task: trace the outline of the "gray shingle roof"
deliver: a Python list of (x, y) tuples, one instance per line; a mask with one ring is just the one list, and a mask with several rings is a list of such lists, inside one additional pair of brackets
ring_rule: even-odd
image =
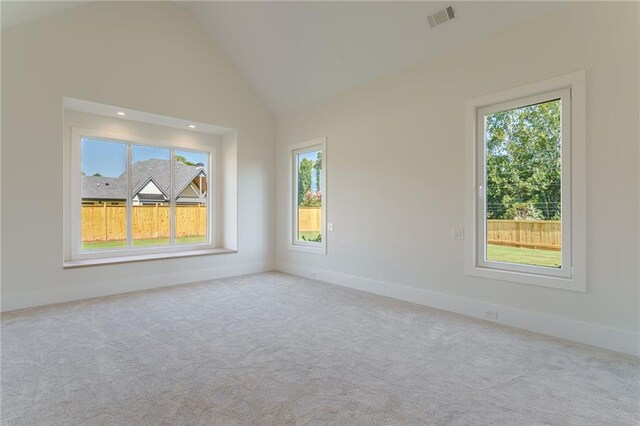
[(103, 199), (122, 200), (126, 199), (127, 182), (125, 177), (123, 176), (113, 178), (112, 177), (82, 176), (82, 199)]
[[(132, 185), (133, 189), (132, 196), (142, 189), (151, 178), (161, 190), (169, 195), (170, 177), (170, 160), (151, 159), (138, 162), (132, 164)], [(99, 199), (122, 200), (126, 199), (127, 183), (126, 174), (116, 177), (82, 176), (82, 199)], [(176, 162), (176, 193), (180, 193), (201, 171), (207, 174), (204, 170), (195, 166), (187, 165), (181, 162)]]

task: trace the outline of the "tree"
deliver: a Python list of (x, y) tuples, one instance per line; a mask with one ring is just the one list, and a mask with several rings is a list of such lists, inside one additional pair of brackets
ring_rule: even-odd
[(322, 171), (322, 152), (318, 150), (315, 163), (313, 167), (315, 171), (316, 183), (316, 191), (320, 191), (321, 169)]
[(561, 214), (561, 103), (557, 100), (487, 115), (486, 120), (487, 146), (486, 172), (487, 176), (487, 218), (492, 219), (509, 219), (520, 218), (524, 215), (531, 218), (538, 217), (546, 220), (559, 219)]
[(96, 172), (97, 173), (95, 173), (91, 176), (96, 177), (102, 177), (102, 176), (101, 174)]
[(196, 166), (197, 164), (187, 160), (186, 157), (185, 157), (181, 155), (176, 155), (176, 161), (182, 162), (183, 164), (191, 166)]
[(530, 202), (526, 202), (524, 203), (516, 203), (509, 207), (506, 212), (506, 216), (510, 219), (517, 220), (541, 220), (542, 216), (539, 210)]
[(304, 157), (299, 163), (298, 176), (298, 205), (300, 205), (304, 198), (305, 194), (311, 190), (311, 179), (313, 164), (314, 162)]

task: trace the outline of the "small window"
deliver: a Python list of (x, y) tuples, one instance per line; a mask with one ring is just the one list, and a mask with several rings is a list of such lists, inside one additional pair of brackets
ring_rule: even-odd
[(326, 253), (326, 234), (325, 230), (326, 194), (325, 184), (326, 180), (326, 143), (324, 139), (320, 139), (297, 145), (291, 147), (290, 151), (291, 171), (291, 200), (290, 241), (289, 247), (296, 250), (320, 253)]
[(575, 264), (584, 260), (574, 252), (574, 244), (583, 245), (582, 224), (574, 225), (576, 208), (583, 208), (582, 182), (577, 183), (573, 167), (583, 170), (585, 164), (577, 159), (582, 158), (583, 148), (574, 135), (573, 126), (582, 120), (572, 111), (574, 83), (551, 90), (522, 90), (512, 97), (495, 95), (496, 102), (484, 103), (473, 107), (473, 124), (475, 132), (472, 138), (475, 162), (473, 219), (473, 270), (488, 273), (490, 277), (563, 288), (581, 289), (585, 284), (575, 282)]
[(77, 189), (72, 208), (78, 219), (72, 235), (72, 258), (79, 259), (177, 251), (189, 246), (196, 248), (211, 248), (213, 239), (211, 234), (212, 212), (208, 188), (211, 171), (210, 167), (214, 153), (213, 149), (192, 150), (173, 146), (169, 143), (156, 144), (134, 138), (115, 139), (88, 130), (74, 129), (74, 159), (81, 164), (73, 168), (78, 175), (71, 182)]

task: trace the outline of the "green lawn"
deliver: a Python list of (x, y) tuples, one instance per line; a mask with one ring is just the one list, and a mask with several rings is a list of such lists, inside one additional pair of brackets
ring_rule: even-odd
[(487, 245), (487, 259), (491, 261), (499, 261), (504, 262), (542, 266), (553, 267), (560, 267), (561, 263), (561, 251), (556, 251), (513, 247), (493, 245)]
[(318, 232), (299, 232), (298, 237), (299, 240), (303, 241), (303, 237), (308, 241), (310, 241), (316, 239), (321, 234)]
[[(117, 248), (121, 248), (126, 247), (126, 240), (114, 240), (112, 241), (104, 241), (82, 242), (82, 250), (95, 250)], [(138, 239), (133, 241), (133, 247), (139, 248), (140, 247), (149, 247), (169, 244), (169, 238), (156, 238), (154, 239)], [(206, 242), (206, 236), (193, 236), (189, 237), (182, 237), (176, 238), (176, 244), (197, 244)]]

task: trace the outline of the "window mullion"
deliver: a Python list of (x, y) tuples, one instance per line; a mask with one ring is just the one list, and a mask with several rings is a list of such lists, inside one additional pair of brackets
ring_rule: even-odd
[(175, 219), (176, 204), (175, 195), (175, 173), (176, 169), (175, 158), (175, 150), (171, 147), (170, 156), (170, 165), (171, 169), (170, 178), (170, 188), (169, 192), (170, 196), (170, 245), (175, 245), (175, 226), (176, 228)]
[(133, 232), (132, 215), (132, 196), (131, 198), (132, 190), (132, 155), (131, 144), (127, 142), (127, 177), (126, 210), (127, 239), (126, 247), (132, 247)]
[(573, 223), (572, 195), (571, 148), (572, 143), (571, 120), (571, 90), (569, 87), (565, 92), (561, 99), (561, 168), (561, 250), (562, 266), (572, 277), (573, 273), (572, 223)]
[(481, 264), (486, 261), (487, 240), (486, 235), (486, 230), (485, 226), (486, 222), (486, 141), (485, 116), (483, 112), (479, 111), (477, 115), (477, 121), (478, 129), (477, 136), (478, 140), (477, 149), (477, 154), (478, 160), (477, 171), (476, 198), (477, 196), (476, 213), (477, 214), (476, 225), (478, 230), (477, 241), (477, 262)]
[(299, 224), (298, 211), (299, 206), (298, 203), (298, 175), (297, 152), (293, 151), (291, 159), (293, 167), (293, 184), (294, 190), (291, 195), (293, 200), (293, 231), (290, 237), (294, 243), (297, 242), (298, 237), (298, 222)]

